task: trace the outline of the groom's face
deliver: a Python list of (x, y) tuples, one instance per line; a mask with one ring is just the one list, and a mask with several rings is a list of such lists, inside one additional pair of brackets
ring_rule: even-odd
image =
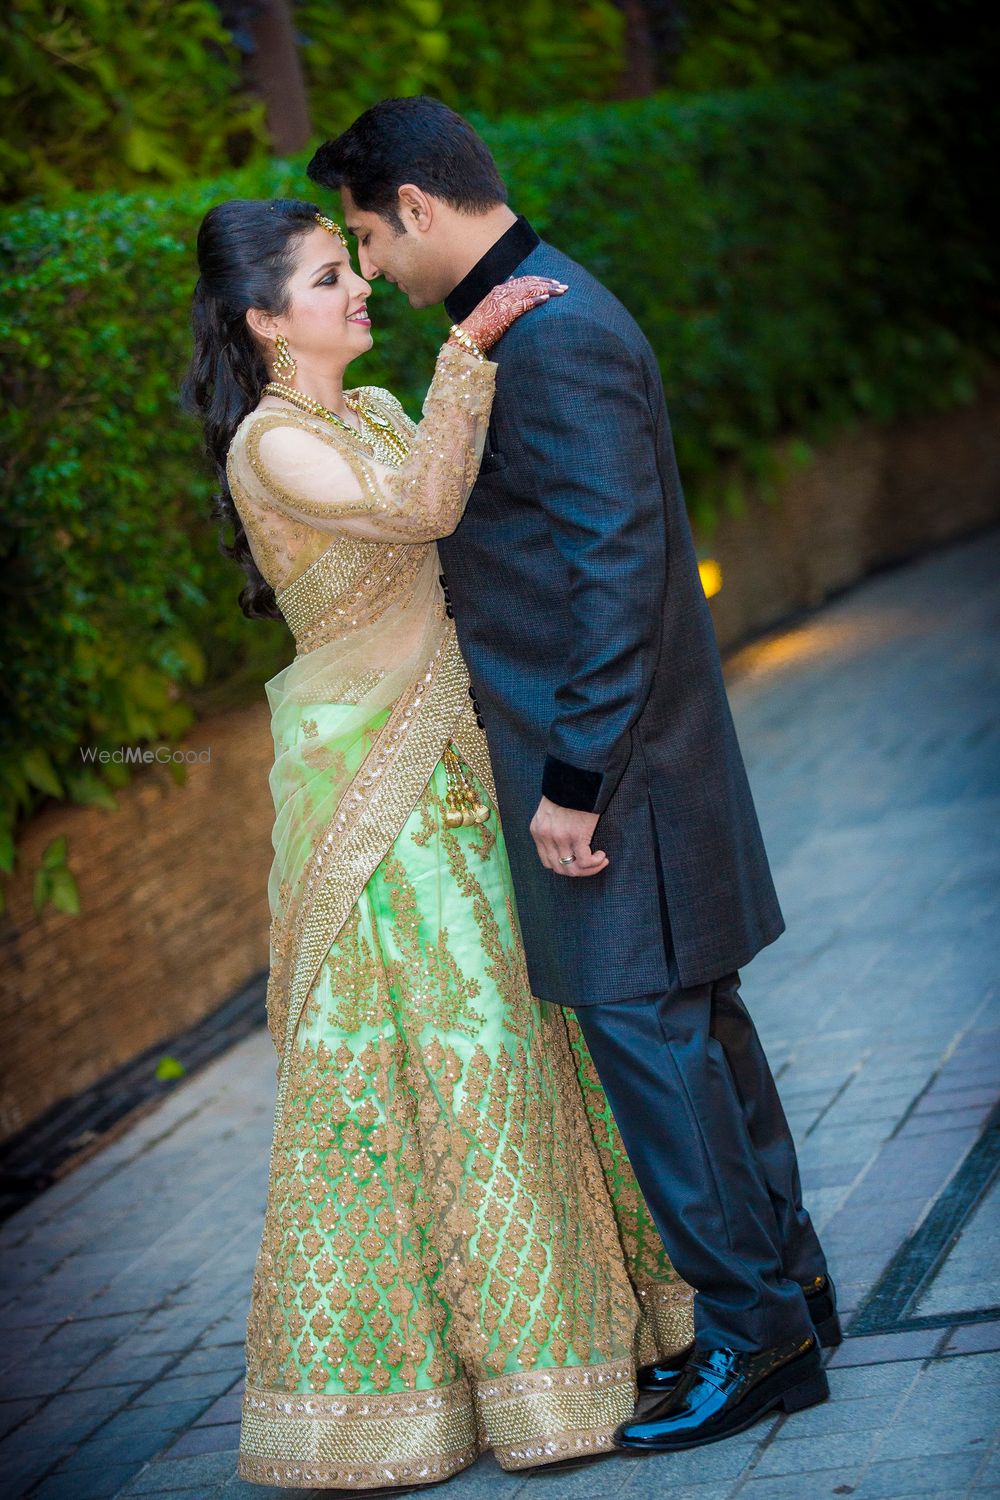
[(402, 216), (402, 231), (375, 211), (358, 209), (348, 188), (344, 187), (341, 191), (346, 229), (357, 239), (359, 269), (368, 281), (380, 276), (397, 286), (415, 309), (437, 304), (450, 292), (451, 286), (436, 269), (427, 236), (406, 228), (406, 217)]

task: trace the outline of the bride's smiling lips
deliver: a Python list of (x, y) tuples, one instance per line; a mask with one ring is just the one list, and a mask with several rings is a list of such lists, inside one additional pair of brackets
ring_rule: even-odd
[(366, 305), (362, 304), (358, 309), (347, 317), (347, 321), (353, 322), (367, 328), (371, 327), (371, 320), (367, 312)]

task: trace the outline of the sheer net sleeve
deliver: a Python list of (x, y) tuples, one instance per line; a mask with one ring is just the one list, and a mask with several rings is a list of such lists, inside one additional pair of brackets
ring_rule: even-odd
[(245, 437), (245, 457), (272, 506), (294, 519), (321, 530), (346, 533), (367, 538), (417, 542), (449, 535), (457, 525), (478, 472), (494, 393), (496, 366), (447, 343), (438, 354), (435, 372), (423, 406), (423, 419), (413, 430), (409, 456), (399, 467), (378, 462), (360, 449), (348, 435), (303, 424), (275, 409), (248, 424)]

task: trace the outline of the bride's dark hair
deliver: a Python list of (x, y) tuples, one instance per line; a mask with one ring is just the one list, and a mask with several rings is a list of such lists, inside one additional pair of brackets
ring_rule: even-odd
[[(246, 322), (247, 309), (257, 308), (278, 316), (288, 310), (288, 282), (295, 265), (295, 240), (316, 227), (317, 206), (305, 200), (230, 200), (214, 206), (203, 219), (196, 240), (200, 276), (195, 289), (192, 312), (194, 352), (181, 392), (186, 408), (202, 420), (206, 450), (215, 467), (221, 491), (213, 497), (211, 516), (219, 522), (219, 550), (242, 566), (248, 579), (239, 597), (240, 607), (248, 618), (282, 618), (272, 588), (263, 577), (253, 559), (246, 533), (232, 496), (226, 473), (226, 454), (237, 427), (258, 402), (268, 374), (261, 348)], [(232, 545), (224, 541), (227, 524), (235, 528)]]

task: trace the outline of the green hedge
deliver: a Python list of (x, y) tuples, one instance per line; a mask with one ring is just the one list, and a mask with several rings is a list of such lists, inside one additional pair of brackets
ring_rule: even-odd
[[(983, 104), (960, 61), (913, 69), (863, 68), (822, 81), (560, 111), (546, 117), (483, 126), (511, 187), (512, 200), (548, 236), (603, 278), (636, 314), (660, 355), (688, 497), (704, 525), (736, 494), (740, 471), (773, 478), (774, 439), (791, 433), (809, 443), (858, 418), (879, 420), (967, 401), (999, 338), (982, 310), (996, 292), (974, 190), (989, 147)], [(207, 515), (211, 485), (194, 427), (179, 409), (176, 392), (186, 361), (195, 229), (205, 209), (226, 196), (314, 195), (298, 162), (272, 165), (156, 195), (77, 197), (55, 211), (31, 209), (0, 218), (0, 253), (7, 280), (1, 308), (4, 537), (5, 742), (0, 749), (0, 819), (9, 831), (46, 796), (106, 803), (128, 770), (84, 768), (77, 747), (172, 739), (209, 708), (259, 693), (261, 681), (288, 659), (289, 638), (281, 623), (245, 621), (235, 605), (243, 574), (219, 554)], [(377, 349), (355, 370), (358, 381), (389, 383), (417, 413), (446, 322), (440, 310), (415, 315), (392, 288), (374, 292)], [(39, 879), (38, 898), (73, 903), (57, 848)]]
[[(242, 84), (239, 52), (212, 0), (43, 0), (16, 0), (0, 9), (0, 97), (4, 104), (4, 131), (0, 143), (0, 196), (7, 203), (73, 189), (135, 191), (228, 171), (268, 155), (264, 105)], [(624, 20), (614, 0), (469, 0), (380, 0), (378, 5), (331, 6), (330, 0), (294, 0), (293, 17), (315, 135), (333, 133), (379, 98), (428, 92), (462, 111), (529, 112), (561, 102), (614, 98), (624, 61)], [(246, 45), (246, 17), (253, 4), (222, 6)]]
[(0, 147), (0, 197), (11, 202), (37, 195), (49, 199), (73, 187), (94, 191), (183, 181), (195, 172), (208, 176), (266, 153), (265, 105), (240, 87), (239, 54), (212, 0), (99, 0), (15, 0), (0, 11), (0, 94), (4, 107), (4, 132)]

